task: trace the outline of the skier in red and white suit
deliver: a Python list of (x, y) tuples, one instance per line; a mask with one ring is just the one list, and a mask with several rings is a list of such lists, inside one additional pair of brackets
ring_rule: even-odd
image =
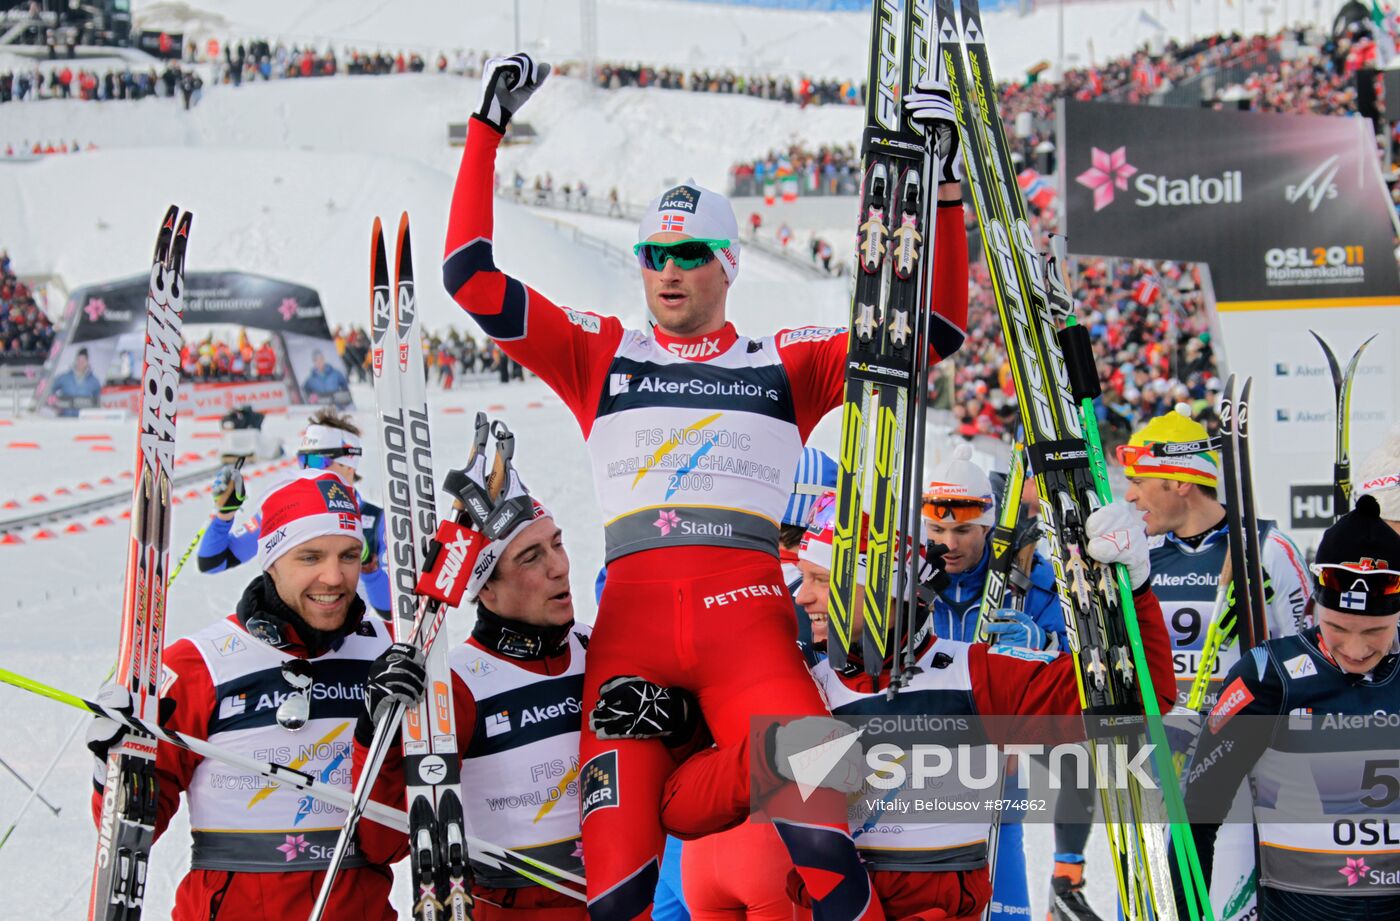
[[(724, 316), (727, 293), (739, 270), (738, 225), (726, 198), (692, 182), (670, 188), (648, 206), (638, 234), (643, 280), (655, 330), (626, 330), (616, 318), (561, 307), (496, 268), (492, 250), (494, 160), (506, 123), (548, 74), (548, 68), (520, 55), (486, 62), (482, 105), (471, 120), (453, 199), (442, 271), (449, 292), (509, 356), (544, 379), (574, 412), (586, 438), (604, 517), (608, 576), (590, 646), (584, 684), (584, 707), (591, 710), (600, 684), (619, 674), (694, 691), (719, 747), (748, 746), (751, 717), (764, 714), (795, 718), (828, 714), (795, 645), (795, 626), (777, 555), (778, 527), (804, 441), (819, 420), (843, 401), (846, 329), (800, 328), (757, 339), (740, 336)], [(650, 740), (602, 741), (585, 729), (581, 737), (582, 830), (590, 915), (596, 921), (648, 917), (663, 844), (658, 802), (674, 763), (662, 743)], [(823, 820), (778, 823), (779, 832), (812, 897), (815, 921), (844, 921), (881, 915), (844, 822), (844, 799), (833, 790), (812, 797)], [(939, 188), (930, 362), (954, 353), (963, 341), (967, 306), (967, 254), (960, 186), (950, 169)], [(795, 785), (785, 784), (763, 806), (776, 817), (798, 812)], [(945, 92), (932, 100), (943, 128), (953, 120)], [(732, 655), (736, 636), (746, 644), (742, 658)]]
[[(333, 471), (306, 470), (269, 493), (262, 503), (257, 559), (262, 572), (244, 589), (234, 613), (170, 645), (165, 652), (161, 712), (165, 727), (261, 759), (276, 759), (315, 777), (318, 783), (350, 792), (353, 727), (365, 710), (366, 678), (390, 646), (387, 628), (356, 594), (364, 540), (356, 493)], [(185, 795), (192, 834), (190, 869), (177, 888), (171, 917), (176, 921), (258, 921), (309, 916), (346, 812), (267, 779), (163, 743), (157, 747), (158, 806), (156, 833), (161, 835)], [(349, 921), (391, 921), (397, 916), (388, 901), (393, 877), (388, 866), (368, 860), (357, 847), (352, 848), (327, 906), (327, 917)], [(100, 818), (106, 755), (125, 730), (114, 720), (100, 716), (88, 730), (88, 746), (96, 757), (94, 816)], [(98, 696), (103, 703), (120, 709), (130, 704), (125, 686), (109, 683)]]

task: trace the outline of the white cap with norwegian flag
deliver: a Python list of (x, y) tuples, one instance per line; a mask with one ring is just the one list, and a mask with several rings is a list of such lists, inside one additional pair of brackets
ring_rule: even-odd
[(719, 193), (700, 186), (691, 178), (684, 183), (670, 188), (652, 200), (645, 209), (638, 228), (638, 242), (644, 242), (657, 233), (674, 232), (698, 239), (729, 241), (729, 245), (718, 250), (719, 261), (730, 283), (734, 282), (738, 272), (740, 247), (738, 222), (729, 200)]

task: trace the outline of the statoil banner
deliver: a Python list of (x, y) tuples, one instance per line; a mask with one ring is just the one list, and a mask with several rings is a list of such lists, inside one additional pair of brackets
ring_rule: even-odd
[(1094, 103), (1064, 102), (1060, 111), (1061, 178), (1071, 250), (1079, 254), (1188, 260), (1208, 263), (1222, 311), (1230, 301), (1257, 303), (1321, 299), (1360, 306), (1377, 297), (1389, 303), (1399, 292), (1389, 200), (1379, 171), (1369, 122), (1365, 119)]

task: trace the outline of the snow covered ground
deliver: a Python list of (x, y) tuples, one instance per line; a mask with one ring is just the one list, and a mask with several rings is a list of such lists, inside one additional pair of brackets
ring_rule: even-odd
[[(4, 107), (0, 144), (76, 138), (101, 150), (27, 163), (0, 163), (0, 241), (23, 273), (60, 275), (69, 288), (144, 272), (157, 219), (172, 200), (196, 212), (188, 265), (195, 270), (239, 268), (317, 287), (332, 323), (364, 322), (366, 242), (371, 218), (410, 211), (417, 241), (420, 299), (429, 328), (465, 320), (434, 279), (458, 152), (447, 145), (447, 124), (465, 119), (476, 96), (474, 80), (425, 75), (290, 81), (233, 88), (211, 86), (191, 113), (169, 100), (96, 104), (52, 101)], [(574, 80), (553, 80), (527, 110), (540, 141), (502, 152), (502, 169), (588, 180), (598, 197), (616, 183), (626, 199), (644, 202), (670, 181), (688, 178), (722, 189), (729, 164), (799, 138), (814, 144), (857, 140), (859, 113), (852, 109), (790, 107), (758, 100), (653, 90), (604, 92)], [(112, 662), (125, 544), (121, 524), (0, 548), (4, 664), (76, 692), (92, 692)], [(802, 14), (644, 0), (599, 0), (599, 57), (855, 77), (863, 71), (864, 15)], [(504, 49), (512, 45), (510, 3), (482, 0), (305, 0), (199, 0), (135, 5), (143, 24), (217, 36), (240, 35), (385, 47)], [(591, 620), (593, 578), (602, 556), (598, 511), (577, 426), (562, 405), (537, 382), (518, 384), (475, 383), (432, 397), (438, 470), (458, 462), (476, 409), (503, 416), (518, 434), (521, 473), (566, 528), (580, 617)], [(81, 916), (94, 835), (88, 813), (90, 756), (76, 743), (66, 748), (45, 794), (64, 808), (59, 818), (35, 808), (0, 853), (0, 919)], [(575, 244), (564, 222), (627, 252), (634, 238), (630, 223), (497, 203), (498, 262), (562, 303), (645, 322), (636, 270)], [(132, 424), (21, 419), (0, 421), (0, 503), (118, 473), (131, 461)], [(739, 328), (758, 335), (791, 325), (838, 322), (846, 306), (846, 282), (814, 279), (750, 250), (730, 302)], [(31, 779), (40, 774), (75, 719), (60, 706), (0, 687), (0, 755)], [(170, 591), (170, 636), (190, 631), (227, 612), (248, 573), (204, 576), (189, 568)], [(1115, 0), (1067, 9), (1077, 48), (1092, 39), (1099, 57), (1121, 53), (1142, 37), (1137, 4)], [(574, 0), (522, 0), (524, 43), (549, 59), (577, 58), (581, 46)], [(1053, 52), (1053, 9), (1022, 20), (1002, 15), (988, 21), (998, 67), (1012, 73)], [(189, 855), (183, 818), (155, 848), (147, 918), (165, 917)], [(1028, 828), (1034, 916), (1043, 915), (1051, 841), (1046, 826)], [(192, 499), (175, 509), (173, 545), (178, 555), (205, 518), (205, 501)], [(1111, 886), (1101, 833), (1094, 836), (1094, 902), (1106, 910)], [(18, 783), (0, 773), (0, 835), (25, 795)], [(206, 427), (181, 424), (182, 450), (207, 451)], [(834, 413), (820, 426), (813, 443), (833, 450), (838, 422)], [(290, 438), (301, 418), (270, 418), (268, 428)], [(470, 626), (466, 614), (451, 618), (448, 639), (459, 640)], [(74, 438), (106, 434), (110, 452)], [(930, 463), (945, 442), (932, 441)], [(373, 447), (365, 469), (378, 467)]]

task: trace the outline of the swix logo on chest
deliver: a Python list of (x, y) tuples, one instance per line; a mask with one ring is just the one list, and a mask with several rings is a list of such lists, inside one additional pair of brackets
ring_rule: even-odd
[(709, 337), (696, 341), (667, 343), (665, 347), (667, 351), (679, 357), (693, 360), (706, 358), (717, 355), (721, 352), (719, 339)]

